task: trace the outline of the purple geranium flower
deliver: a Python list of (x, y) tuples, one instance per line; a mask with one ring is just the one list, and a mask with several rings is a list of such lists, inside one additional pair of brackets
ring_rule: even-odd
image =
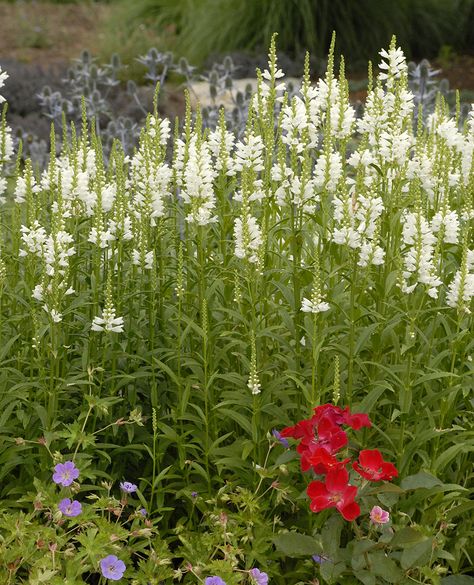
[(137, 485), (130, 482), (121, 482), (120, 485), (120, 489), (125, 493), (130, 494), (136, 492), (137, 488)]
[(121, 579), (126, 569), (125, 563), (114, 555), (109, 555), (100, 561), (100, 567), (102, 574), (105, 578), (117, 581)]
[(64, 498), (64, 499), (60, 501), (58, 505), (58, 509), (66, 516), (71, 517), (75, 517), (82, 513), (82, 507), (81, 503), (75, 500), (72, 500), (68, 498)]
[(223, 581), (223, 579), (218, 576), (213, 576), (211, 577), (207, 577), (205, 580), (205, 585), (226, 585), (225, 581)]
[(264, 572), (260, 571), (258, 568), (254, 568), (249, 571), (249, 572), (252, 578), (257, 585), (268, 585), (268, 579), (269, 581), (268, 575)]
[(322, 556), (316, 555), (312, 555), (312, 558), (316, 563), (321, 564), (329, 561), (331, 560), (327, 557), (323, 555)]
[(70, 461), (66, 461), (65, 463), (60, 463), (56, 465), (54, 469), (55, 471), (52, 478), (55, 483), (66, 487), (71, 485), (75, 479), (79, 478), (79, 470), (75, 466), (74, 462)]
[(285, 448), (289, 448), (290, 447), (289, 443), (287, 439), (281, 436), (281, 434), (278, 430), (274, 429), (273, 429), (272, 433), (275, 439), (282, 444)]

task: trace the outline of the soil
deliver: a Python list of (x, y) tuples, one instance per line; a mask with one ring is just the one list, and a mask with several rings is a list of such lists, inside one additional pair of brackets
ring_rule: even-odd
[(17, 2), (13, 4), (0, 3), (0, 60), (17, 60), (23, 63), (48, 67), (65, 63), (73, 58), (77, 58), (85, 47), (92, 51), (98, 48), (101, 38), (100, 30), (105, 18), (110, 11), (110, 6), (103, 4), (54, 4), (35, 2)]

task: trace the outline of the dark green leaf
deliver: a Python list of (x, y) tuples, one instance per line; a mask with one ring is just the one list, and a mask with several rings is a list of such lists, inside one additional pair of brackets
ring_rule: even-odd
[(273, 539), (275, 546), (286, 555), (290, 557), (306, 556), (310, 556), (315, 554), (319, 554), (323, 552), (321, 541), (319, 539), (298, 533), (291, 532), (289, 533), (281, 534)]

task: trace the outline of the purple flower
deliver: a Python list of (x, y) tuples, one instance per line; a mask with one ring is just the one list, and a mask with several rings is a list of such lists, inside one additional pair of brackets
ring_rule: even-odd
[(56, 465), (54, 469), (55, 471), (52, 478), (55, 483), (66, 487), (71, 485), (75, 479), (79, 478), (79, 470), (75, 466), (74, 462), (70, 461), (66, 461), (65, 463), (60, 463)]
[(68, 498), (64, 498), (64, 499), (60, 501), (58, 505), (58, 509), (62, 512), (63, 515), (70, 517), (75, 517), (82, 513), (82, 507), (81, 503), (75, 500), (72, 500)]
[(268, 575), (264, 572), (260, 571), (258, 568), (254, 568), (249, 571), (249, 572), (254, 582), (258, 585), (268, 585)]
[(195, 499), (198, 497), (198, 492), (194, 491), (191, 492), (191, 496), (194, 500)]
[(121, 482), (120, 485), (121, 490), (125, 493), (130, 494), (136, 492), (138, 486), (130, 482)]
[(144, 517), (148, 516), (147, 515), (147, 512), (145, 508), (141, 508), (140, 510), (139, 508), (139, 513)]
[(322, 556), (316, 555), (312, 555), (312, 558), (316, 563), (321, 564), (329, 561), (331, 560), (327, 557), (323, 555)]
[(279, 431), (275, 429), (273, 429), (272, 433), (275, 439), (282, 444), (285, 448), (289, 448), (290, 446), (288, 441), (286, 438), (282, 437)]
[(218, 576), (213, 576), (211, 577), (207, 577), (205, 580), (205, 585), (226, 585), (225, 581), (223, 581), (223, 579)]
[(117, 581), (121, 579), (126, 569), (125, 563), (114, 555), (109, 555), (100, 561), (100, 567), (102, 574), (105, 578)]

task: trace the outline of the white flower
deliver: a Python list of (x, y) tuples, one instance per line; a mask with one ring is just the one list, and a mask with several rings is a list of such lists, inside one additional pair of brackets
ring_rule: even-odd
[(246, 258), (251, 262), (256, 263), (258, 260), (258, 252), (262, 244), (262, 240), (261, 231), (256, 219), (252, 216), (248, 214), (235, 219), (234, 227), (235, 255), (239, 258)]
[(161, 146), (166, 146), (170, 135), (170, 120), (167, 118), (156, 118), (150, 114), (148, 121), (150, 126), (148, 131), (149, 135), (155, 139)]
[(43, 299), (43, 286), (40, 284), (39, 284), (35, 286), (32, 293), (32, 297), (39, 301), (42, 301)]
[(344, 244), (354, 249), (359, 248), (361, 244), (361, 237), (359, 233), (353, 228), (349, 226), (342, 226), (344, 227), (334, 229), (332, 235), (332, 241), (338, 244)]
[(263, 159), (263, 153), (264, 147), (262, 139), (259, 135), (255, 136), (251, 134), (246, 137), (245, 142), (239, 141), (236, 146), (236, 151), (234, 157), (227, 174), (231, 176), (236, 174), (236, 172), (241, 171), (245, 167), (253, 170), (256, 172), (264, 170)]
[(378, 67), (384, 72), (379, 73), (379, 79), (389, 81), (390, 77), (397, 78), (407, 71), (408, 68), (406, 62), (405, 56), (401, 48), (390, 48), (389, 51), (383, 49), (378, 53), (387, 61), (382, 61)]
[(115, 309), (106, 307), (103, 312), (102, 317), (94, 317), (91, 328), (92, 331), (101, 331), (121, 333), (123, 330), (124, 321), (123, 317), (115, 317)]
[(115, 240), (115, 236), (112, 234), (111, 230), (98, 230), (94, 226), (89, 233), (88, 241), (97, 245), (102, 249), (108, 248), (110, 242)]
[(39, 223), (36, 219), (30, 229), (26, 226), (21, 226), (20, 230), (22, 234), (21, 236), (22, 242), (26, 248), (26, 250), (20, 251), (20, 256), (25, 256), (28, 252), (39, 256), (42, 254), (43, 248), (47, 238), (46, 231)]
[(215, 222), (217, 218), (213, 213), (216, 202), (213, 184), (216, 172), (212, 165), (211, 155), (207, 143), (203, 143), (197, 144), (197, 136), (194, 135), (189, 146), (189, 157), (184, 170), (184, 182), (181, 194), (183, 201), (191, 207), (185, 221), (202, 226)]
[[(274, 78), (277, 79), (284, 77), (285, 74), (284, 73), (281, 69), (277, 69), (274, 74)], [(270, 81), (272, 78), (271, 73), (266, 69), (265, 69), (262, 74), (262, 77), (265, 79)]]
[[(2, 71), (1, 65), (0, 67), (0, 88), (4, 86), (4, 81), (9, 77), (6, 71)], [(0, 103), (2, 103), (6, 100), (5, 99), (1, 94), (0, 96)]]
[(257, 376), (255, 372), (249, 376), (248, 384), (247, 385), (248, 387), (251, 391), (252, 395), (257, 395), (261, 393), (261, 385)]
[[(146, 270), (152, 270), (154, 261), (154, 256), (153, 251), (150, 251), (145, 253), (143, 260), (143, 268)], [(142, 264), (142, 259), (140, 251), (135, 248), (132, 252), (132, 262), (134, 265), (141, 266)]]
[(368, 266), (369, 264), (378, 265), (382, 265), (384, 262), (385, 251), (381, 247), (374, 244), (374, 242), (365, 241), (361, 244), (358, 263), (359, 266), (364, 267)]
[(1, 204), (5, 203), (6, 199), (5, 200), (4, 193), (6, 192), (7, 186), (7, 182), (6, 178), (2, 177), (0, 177), (0, 202)]
[(53, 321), (53, 322), (58, 323), (62, 321), (62, 314), (60, 313), (55, 309), (51, 309), (45, 304), (44, 306), (43, 304), (43, 309), (50, 315)]
[(440, 212), (436, 213), (431, 222), (432, 231), (437, 234), (440, 230), (441, 226), (444, 226), (444, 237), (443, 239), (445, 243), (451, 243), (455, 244), (458, 243), (459, 223), (459, 219), (457, 213), (454, 211), (447, 211), (446, 213)]
[[(462, 275), (462, 271), (458, 270), (448, 288), (446, 300), (449, 307), (457, 308), (461, 303), (468, 305), (474, 296), (474, 273), (467, 273), (463, 279)], [(468, 307), (466, 306), (467, 311), (469, 311)]]
[(342, 161), (340, 153), (334, 152), (326, 156), (323, 155), (318, 158), (314, 171), (314, 183), (317, 190), (325, 189), (330, 193), (335, 192), (339, 180), (342, 175)]
[(327, 311), (330, 309), (330, 305), (326, 302), (319, 302), (307, 299), (308, 298), (303, 298), (301, 308), (302, 312), (308, 312), (314, 314)]
[(224, 135), (219, 127), (209, 133), (208, 140), (210, 151), (215, 159), (215, 166), (218, 171), (222, 170), (224, 160), (226, 160), (228, 165), (231, 152), (235, 142), (235, 133), (225, 130)]

